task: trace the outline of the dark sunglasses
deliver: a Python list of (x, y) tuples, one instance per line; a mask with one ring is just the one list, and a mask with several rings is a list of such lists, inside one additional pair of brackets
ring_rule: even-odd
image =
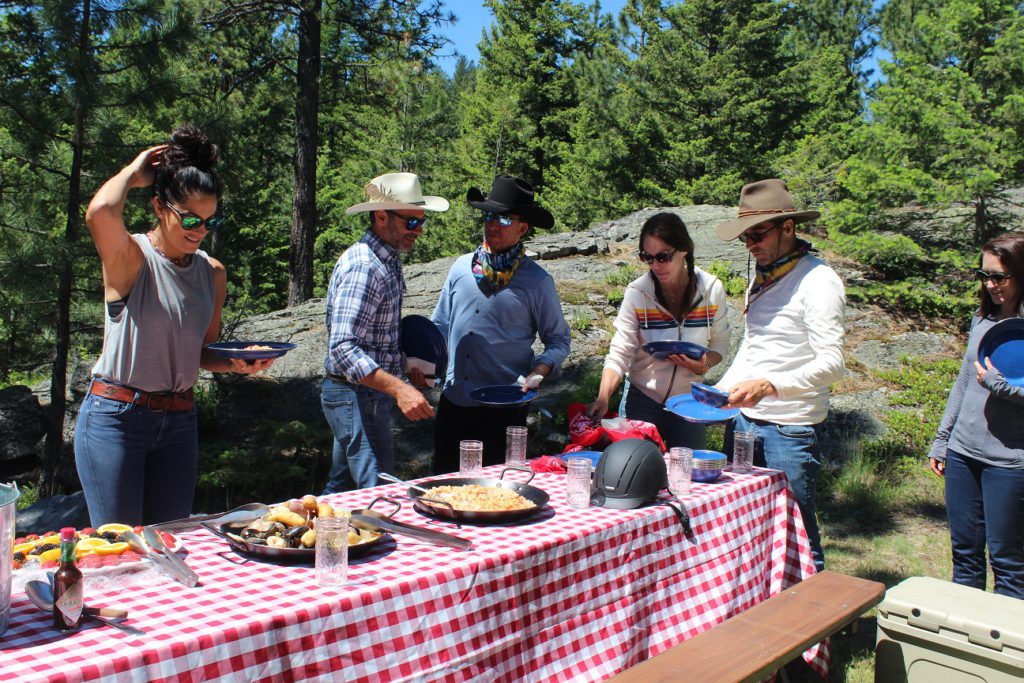
[(980, 269), (976, 271), (976, 278), (984, 282), (991, 280), (999, 284), (1014, 276), (1011, 274), (1000, 272), (990, 272)]
[(388, 210), (388, 213), (405, 222), (405, 228), (410, 231), (416, 230), (424, 225), (426, 221), (426, 217), (418, 218), (409, 218)]
[(779, 227), (779, 224), (772, 224), (770, 227), (758, 232), (754, 233), (747, 231), (741, 234), (736, 238), (744, 244), (757, 244), (763, 241), (767, 235), (773, 230)]
[(486, 212), (484, 215), (484, 222), (494, 222), (503, 228), (507, 228), (512, 227), (516, 219), (515, 217), (491, 212)]
[(666, 251), (651, 255), (645, 251), (641, 250), (638, 255), (639, 259), (649, 265), (653, 264), (656, 261), (661, 264), (670, 262), (673, 258), (677, 250)]
[(188, 231), (194, 231), (205, 224), (207, 232), (213, 232), (222, 227), (225, 221), (225, 217), (222, 213), (218, 212), (207, 218), (203, 219), (193, 214), (183, 212), (164, 200), (160, 200), (160, 203), (173, 212), (178, 218), (183, 228)]

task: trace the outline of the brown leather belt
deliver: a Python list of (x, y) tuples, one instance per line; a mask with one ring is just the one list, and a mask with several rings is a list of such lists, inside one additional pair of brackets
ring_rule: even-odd
[(94, 378), (90, 390), (91, 394), (114, 400), (133, 404), (156, 411), (184, 411), (192, 409), (194, 402), (192, 389), (176, 393), (165, 392), (161, 393), (152, 392), (143, 392), (127, 386), (108, 383), (98, 378)]

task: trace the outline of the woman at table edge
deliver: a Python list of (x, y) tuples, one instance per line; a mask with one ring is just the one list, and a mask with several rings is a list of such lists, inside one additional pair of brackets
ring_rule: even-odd
[(981, 249), (979, 307), (972, 318), (965, 354), (929, 455), (929, 468), (937, 475), (945, 478), (945, 494), (951, 538), (954, 582), (983, 589), (987, 579), (985, 549), (987, 544), (994, 580), (994, 592), (1024, 599), (1024, 387), (1010, 385), (989, 358), (978, 358), (980, 339), (999, 321), (1024, 315), (1024, 233), (1008, 232), (989, 241)]
[[(272, 360), (247, 361), (221, 358), (205, 346), (218, 340), (227, 279), (224, 266), (199, 248), (204, 238), (225, 222), (219, 206), (223, 186), (213, 171), (219, 152), (200, 129), (186, 123), (172, 132), (167, 144), (148, 148), (101, 186), (87, 208), (86, 221), (101, 260), (104, 292), (104, 344), (78, 417), (74, 441), (77, 470), (83, 486), (93, 527), (115, 521), (133, 525), (153, 523), (189, 515), (193, 499), (198, 457), (197, 423), (192, 391), (201, 367), (212, 372), (256, 373), (272, 365)], [(146, 233), (129, 234), (123, 217), (128, 190), (151, 186), (155, 225)]]
[[(721, 362), (729, 344), (726, 292), (718, 278), (694, 265), (694, 244), (682, 219), (676, 213), (665, 212), (652, 215), (643, 225), (639, 240), (639, 258), (649, 265), (649, 271), (626, 286), (619, 312), (614, 322), (615, 331), (604, 364), (597, 399), (587, 406), (587, 414), (596, 421), (606, 414), (611, 396), (625, 375), (630, 379), (622, 404), (624, 417), (654, 423), (667, 447), (684, 446), (697, 449), (705, 447), (705, 426), (688, 422), (663, 408), (665, 401), (678, 394), (690, 392), (692, 382), (701, 382), (710, 368)], [(697, 359), (675, 353), (660, 361), (641, 349), (643, 345), (653, 341), (684, 341), (706, 346), (710, 350)]]

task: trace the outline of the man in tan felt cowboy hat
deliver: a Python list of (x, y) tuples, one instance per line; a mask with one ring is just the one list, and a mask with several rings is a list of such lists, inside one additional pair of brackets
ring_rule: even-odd
[(728, 407), (742, 410), (726, 430), (725, 449), (730, 454), (735, 430), (756, 433), (755, 464), (781, 470), (788, 476), (800, 507), (818, 571), (824, 568), (824, 558), (815, 513), (816, 482), (820, 466), (819, 431), (828, 411), (829, 385), (844, 376), (843, 354), (845, 293), (841, 280), (833, 270), (814, 255), (811, 244), (795, 236), (795, 224), (820, 217), (819, 211), (797, 211), (784, 181), (773, 178), (745, 185), (741, 190), (738, 219), (718, 224), (717, 233), (721, 240), (740, 239), (756, 262), (756, 275), (748, 288), (744, 310), (745, 334), (733, 363), (717, 385), (730, 392)]
[(327, 295), (327, 326), (328, 342), (321, 404), (334, 436), (331, 471), (324, 493), (376, 486), (378, 471), (393, 473), (394, 463), (390, 412), (394, 402), (408, 419), (415, 421), (431, 417), (434, 411), (421, 392), (401, 379), (403, 368), (399, 343), (402, 296), (405, 290), (400, 254), (409, 250), (422, 233), (427, 211), (442, 212), (450, 208), (447, 199), (422, 194), (419, 178), (411, 173), (391, 173), (375, 177), (365, 188), (366, 201), (347, 208), (346, 213), (368, 212), (371, 218), (365, 235), (342, 254), (332, 272)]
[[(484, 212), (484, 240), (476, 250), (457, 259), (448, 274), (432, 318), (447, 341), (449, 357), (435, 428), (434, 472), (445, 473), (459, 469), (459, 440), (482, 440), (484, 465), (504, 462), (506, 426), (525, 426), (528, 407), (524, 402), (506, 407), (482, 406), (471, 397), (473, 390), (492, 385), (512, 385), (524, 376), (523, 390), (536, 388), (545, 377), (560, 366), (569, 353), (570, 333), (552, 277), (524, 253), (522, 240), (532, 226), (548, 228), (555, 223), (551, 214), (535, 202), (531, 184), (510, 175), (497, 175), (488, 195), (473, 187), (466, 193), (469, 205)], [(535, 356), (532, 345), (539, 336), (544, 350)]]

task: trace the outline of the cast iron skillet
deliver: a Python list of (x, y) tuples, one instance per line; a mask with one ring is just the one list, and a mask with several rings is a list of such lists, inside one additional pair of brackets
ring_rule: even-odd
[[(545, 491), (529, 484), (535, 475), (531, 468), (514, 466), (503, 470), (499, 478), (451, 478), (431, 481), (419, 484), (414, 488), (410, 487), (408, 495), (414, 502), (415, 509), (422, 514), (439, 518), (478, 523), (499, 523), (533, 516), (548, 504), (549, 496)], [(429, 490), (441, 486), (461, 486), (470, 484), (511, 490), (534, 504), (532, 508), (510, 511), (467, 511), (455, 509), (445, 501), (431, 499), (428, 494), (419, 489)], [(524, 482), (504, 479), (505, 474), (511, 470), (530, 472), (530, 477)], [(425, 501), (430, 501), (435, 504), (429, 504)]]
[[(246, 524), (242, 523), (213, 524), (203, 521), (202, 526), (226, 541), (234, 551), (256, 558), (288, 563), (313, 563), (315, 559), (315, 548), (282, 548), (251, 543), (240, 538), (239, 534)], [(349, 557), (359, 557), (381, 543), (387, 534), (375, 534), (365, 530), (350, 527), (352, 531), (356, 531), (363, 539), (369, 539), (357, 545), (349, 545)], [(371, 511), (374, 515), (381, 514), (376, 510), (372, 510), (373, 505), (383, 500), (397, 506), (387, 516), (389, 517), (396, 513), (401, 506), (399, 502), (386, 498), (375, 498), (368, 508), (350, 511), (355, 514), (365, 514)]]

